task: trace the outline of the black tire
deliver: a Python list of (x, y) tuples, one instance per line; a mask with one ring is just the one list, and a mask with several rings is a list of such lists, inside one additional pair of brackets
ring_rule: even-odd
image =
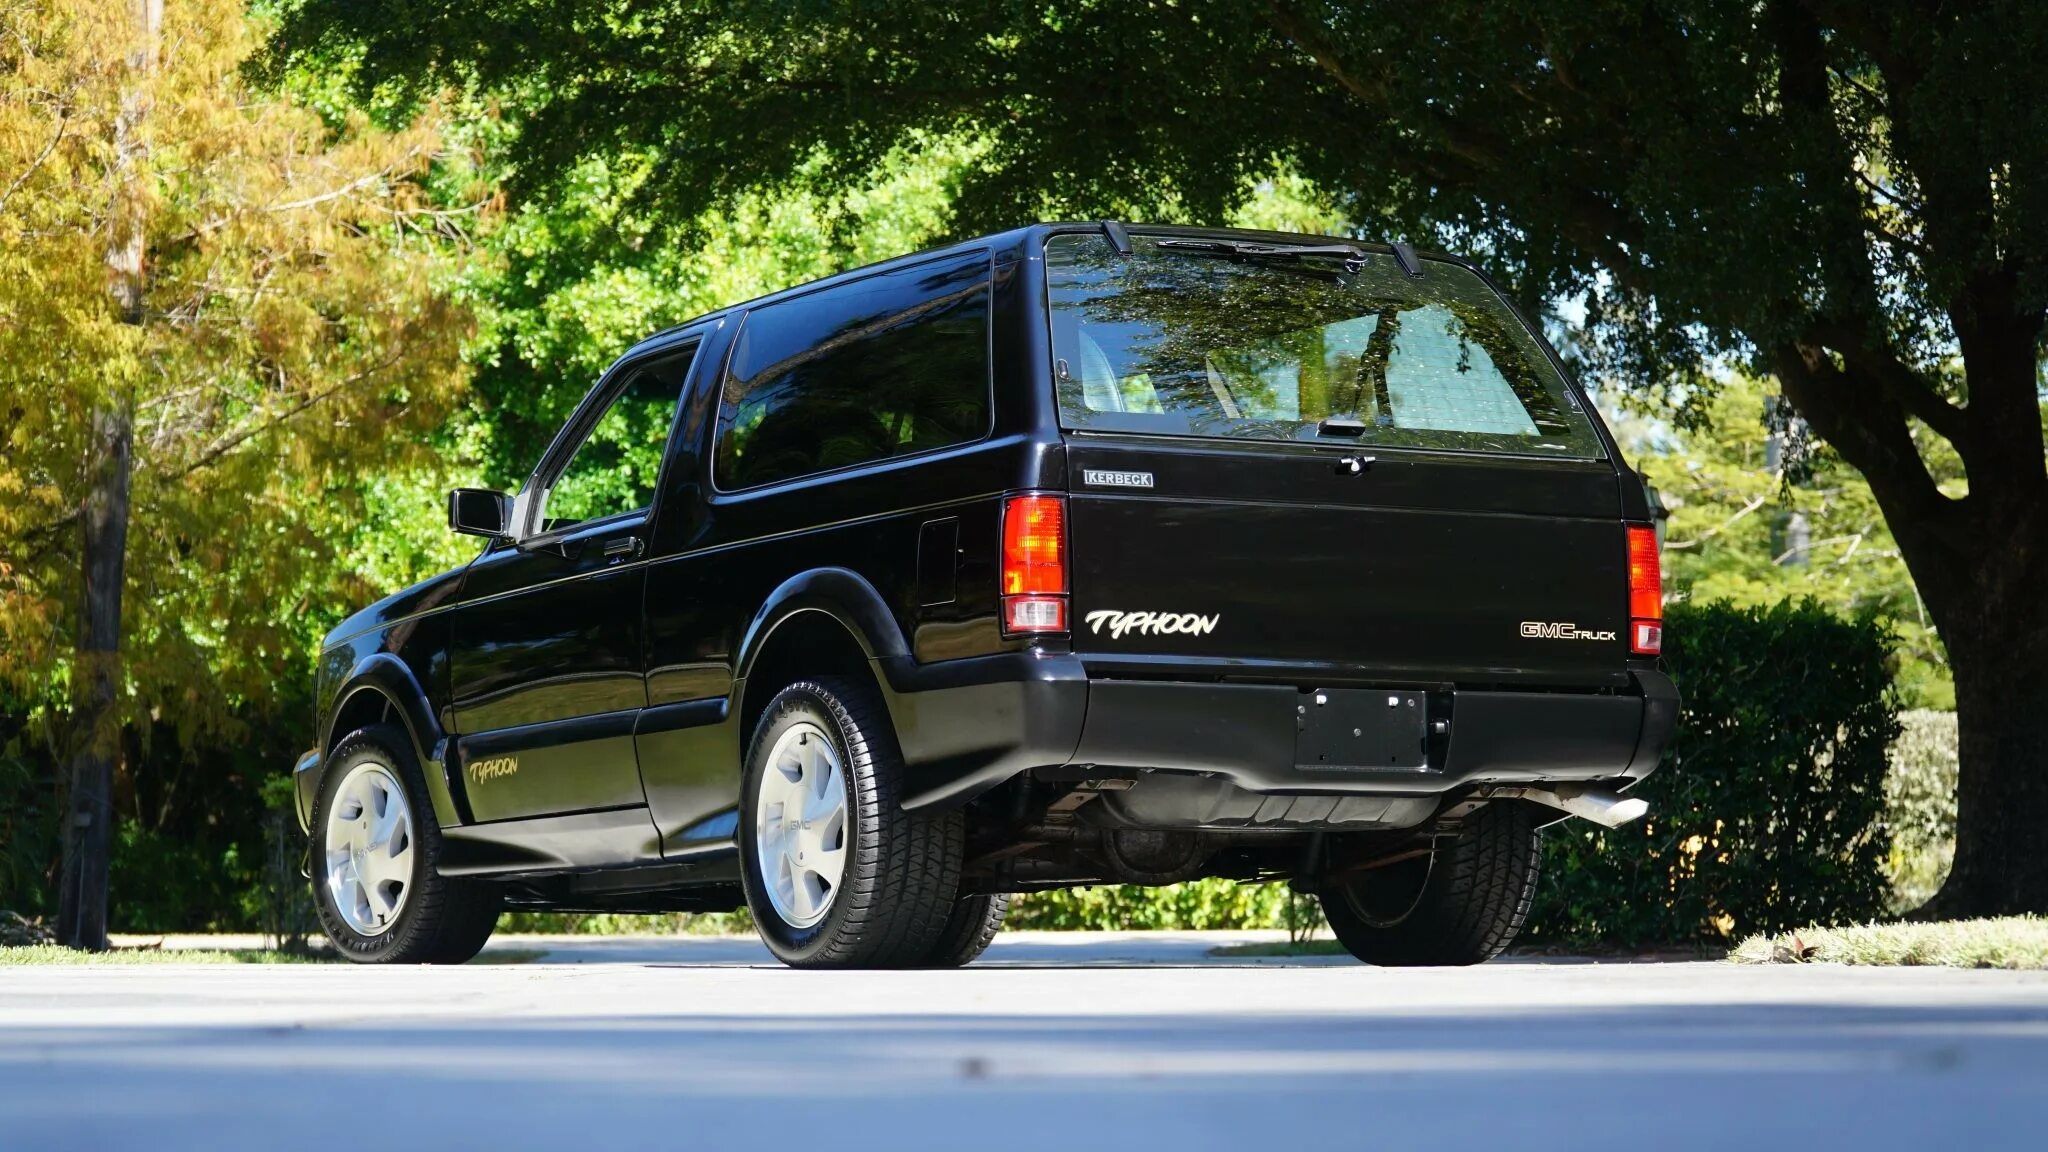
[(986, 950), (1002, 927), (1011, 898), (1008, 894), (973, 894), (957, 899), (942, 931), (925, 960), (925, 965), (931, 967), (960, 967), (971, 963)]
[[(488, 881), (440, 876), (438, 868), (442, 839), (422, 773), (406, 733), (391, 725), (371, 725), (347, 734), (336, 746), (326, 765), (311, 822), (314, 901), (324, 932), (339, 954), (355, 962), (460, 964), (478, 955), (494, 930), (502, 906), (500, 891)], [(411, 875), (403, 902), (389, 928), (373, 935), (360, 934), (343, 917), (324, 878), (328, 813), (336, 801), (337, 789), (352, 769), (366, 762), (378, 762), (396, 773), (412, 815), (413, 843)]]
[[(965, 825), (959, 812), (911, 813), (899, 804), (904, 767), (889, 718), (871, 686), (849, 677), (801, 681), (784, 688), (766, 707), (750, 741), (742, 790), (739, 831), (742, 882), (753, 919), (764, 942), (781, 961), (794, 967), (911, 967), (925, 963), (953, 911), (962, 861)], [(822, 921), (798, 928), (778, 912), (768, 894), (757, 851), (757, 806), (770, 753), (784, 730), (805, 722), (826, 733), (841, 764), (846, 797), (846, 862)]]
[(1541, 843), (1537, 820), (1527, 804), (1497, 802), (1484, 806), (1465, 821), (1461, 836), (1439, 844), (1432, 854), (1327, 884), (1319, 897), (1336, 939), (1358, 960), (1381, 966), (1472, 965), (1494, 958), (1514, 940), (1526, 919), (1538, 881)]

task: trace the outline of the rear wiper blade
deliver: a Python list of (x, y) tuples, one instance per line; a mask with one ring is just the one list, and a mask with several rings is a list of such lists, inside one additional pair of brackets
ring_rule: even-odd
[(1156, 247), (1243, 257), (1288, 259), (1315, 256), (1342, 257), (1348, 271), (1358, 271), (1369, 256), (1364, 250), (1348, 244), (1288, 245), (1209, 239), (1169, 239), (1156, 240)]

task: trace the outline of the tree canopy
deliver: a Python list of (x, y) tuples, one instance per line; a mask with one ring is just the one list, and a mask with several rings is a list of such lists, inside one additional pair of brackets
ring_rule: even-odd
[[(72, 778), (72, 829), (93, 827), (99, 846), (66, 857), (103, 877), (115, 780), (132, 810), (161, 823), (175, 806), (203, 826), (217, 805), (257, 801), (254, 787), (208, 798), (206, 779), (188, 789), (200, 804), (172, 806), (175, 779), (118, 778), (111, 770), (123, 747), (165, 730), (185, 744), (234, 734), (304, 678), (308, 633), (331, 603), (366, 598), (339, 552), (351, 537), (369, 475), (418, 463), (461, 392), (460, 348), (471, 323), (450, 290), (458, 252), (423, 184), (442, 147), (431, 119), (384, 132), (359, 115), (332, 127), (306, 107), (252, 90), (239, 71), (259, 40), (239, 0), (27, 2), (0, 12), (0, 19), (0, 536), (0, 697), (41, 726), (43, 742), (95, 767)], [(96, 937), (88, 912), (78, 939)]]

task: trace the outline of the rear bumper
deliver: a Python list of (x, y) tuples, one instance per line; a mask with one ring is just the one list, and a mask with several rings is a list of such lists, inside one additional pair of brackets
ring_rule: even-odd
[(932, 807), (961, 802), (1024, 771), (1079, 779), (1154, 771), (1198, 775), (1253, 793), (1340, 796), (1430, 796), (1477, 784), (1641, 779), (1654, 769), (1676, 725), (1679, 696), (1668, 676), (1648, 671), (1634, 672), (1634, 692), (1604, 694), (1549, 691), (1453, 691), (1427, 694), (1428, 762), (1394, 769), (1317, 763), (1303, 750), (1299, 715), (1306, 695), (1293, 686), (1092, 679), (1072, 656), (1018, 654), (921, 666), (884, 666), (892, 712), (913, 772), (906, 807)]

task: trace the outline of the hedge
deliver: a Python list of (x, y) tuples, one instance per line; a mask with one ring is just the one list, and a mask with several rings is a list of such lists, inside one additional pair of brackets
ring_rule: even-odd
[(1684, 696), (1679, 729), (1659, 771), (1633, 790), (1651, 803), (1648, 818), (1612, 831), (1579, 820), (1552, 826), (1545, 840), (1545, 874), (1524, 940), (1624, 946), (1716, 945), (1755, 934), (1875, 918), (1890, 911), (1890, 835), (1886, 812), (1887, 752), (1900, 731), (1891, 684), (1889, 631), (1875, 619), (1844, 620), (1812, 601), (1755, 608), (1674, 606), (1666, 623), (1667, 663)]
[(1886, 787), (1887, 810), (1892, 839), (1888, 868), (1894, 890), (1894, 911), (1909, 912), (1932, 897), (1945, 879), (1954, 855), (1957, 771), (1959, 758), (1957, 716), (1952, 711), (1914, 710), (1900, 714), (1903, 731), (1892, 747)]

